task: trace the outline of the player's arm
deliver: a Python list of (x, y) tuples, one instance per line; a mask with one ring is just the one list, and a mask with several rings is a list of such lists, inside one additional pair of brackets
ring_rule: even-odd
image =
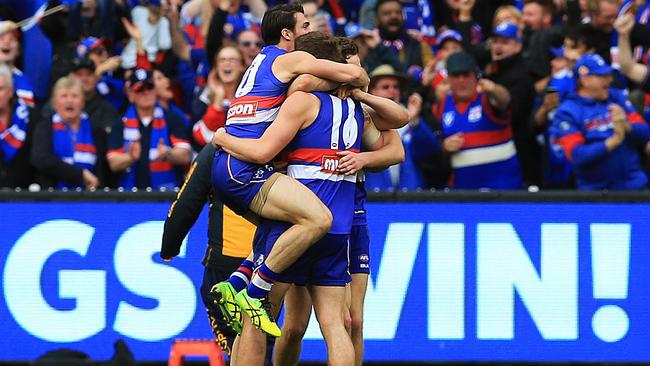
[(308, 74), (302, 74), (297, 77), (291, 84), (286, 95), (290, 95), (297, 91), (309, 92), (316, 91), (321, 91), (325, 92), (330, 91), (340, 86), (342, 84), (330, 80), (324, 79)]
[(348, 175), (354, 174), (361, 169), (367, 169), (371, 171), (380, 171), (392, 165), (399, 164), (405, 160), (405, 151), (400, 137), (396, 130), (381, 131), (377, 130), (371, 120), (367, 118), (364, 124), (363, 142), (362, 146), (365, 151), (360, 153), (356, 153), (349, 151), (342, 151), (337, 154), (342, 157), (339, 163), (339, 171)]
[(212, 145), (208, 144), (201, 151), (193, 163), (183, 184), (169, 210), (164, 226), (160, 255), (164, 260), (169, 261), (175, 256), (179, 254), (182, 242), (196, 221), (202, 210), (208, 198), (211, 187), (211, 167), (215, 149)]
[(382, 131), (387, 130), (400, 128), (406, 125), (409, 121), (409, 117), (406, 109), (389, 99), (370, 94), (359, 89), (354, 89), (352, 93), (351, 97), (356, 100), (364, 104), (364, 109), (370, 116), (372, 121), (377, 128)]
[(313, 95), (301, 92), (296, 92), (287, 98), (282, 105), (274, 122), (269, 126), (261, 137), (256, 139), (240, 138), (227, 134), (224, 128), (218, 129), (213, 138), (213, 143), (238, 159), (257, 164), (264, 164), (269, 162), (287, 146), (304, 124), (312, 121), (316, 118), (319, 107), (318, 99)]
[(353, 64), (347, 64), (316, 58), (312, 55), (303, 51), (296, 51), (279, 56), (272, 64), (272, 73), (281, 80), (289, 81), (295, 78), (302, 74), (308, 74), (325, 79), (341, 83), (346, 83), (354, 86), (363, 87), (369, 85), (369, 77), (363, 68)]

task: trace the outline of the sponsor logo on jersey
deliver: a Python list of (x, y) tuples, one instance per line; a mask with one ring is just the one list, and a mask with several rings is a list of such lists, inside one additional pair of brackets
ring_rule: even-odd
[(321, 165), (321, 170), (326, 173), (334, 174), (338, 174), (339, 172), (337, 171), (339, 164), (340, 160), (340, 156), (330, 155), (324, 155), (322, 156)]
[(231, 105), (228, 110), (227, 117), (228, 119), (233, 118), (246, 117), (250, 117), (255, 116), (257, 110), (258, 102), (256, 101), (254, 102), (246, 102), (236, 103)]

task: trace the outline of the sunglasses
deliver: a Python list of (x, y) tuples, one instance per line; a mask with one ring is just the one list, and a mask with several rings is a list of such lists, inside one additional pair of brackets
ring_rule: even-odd
[(260, 41), (256, 42), (250, 41), (241, 41), (239, 44), (243, 47), (249, 48), (250, 47), (262, 48), (264, 45), (264, 43)]

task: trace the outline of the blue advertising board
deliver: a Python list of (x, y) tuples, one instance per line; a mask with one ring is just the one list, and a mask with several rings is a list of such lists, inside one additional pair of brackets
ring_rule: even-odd
[[(367, 361), (650, 361), (648, 330), (650, 326), (650, 204), (547, 203), (368, 203), (371, 244), (371, 277), (366, 300), (364, 336)], [(0, 203), (0, 219), (4, 226), (0, 241), (0, 271), (2, 286), (0, 305), (3, 333), (0, 339), (0, 360), (31, 360), (51, 349), (66, 347), (83, 351), (95, 359), (108, 359), (112, 354), (112, 342), (122, 337), (139, 360), (166, 360), (173, 338), (211, 338), (211, 333), (198, 290), (203, 271), (200, 263), (206, 243), (206, 215), (204, 211), (188, 238), (180, 256), (167, 265), (158, 258), (163, 221), (170, 204), (163, 203)], [(325, 360), (326, 349), (313, 318), (303, 345), (303, 360)]]

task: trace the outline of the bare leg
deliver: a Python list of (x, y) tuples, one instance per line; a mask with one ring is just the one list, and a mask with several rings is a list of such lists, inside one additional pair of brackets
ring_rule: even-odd
[(307, 328), (311, 312), (312, 303), (308, 290), (303, 286), (292, 286), (287, 293), (285, 297), (285, 314), (281, 337), (277, 339), (274, 354), (274, 365), (279, 366), (286, 366), (297, 365), (299, 361), (301, 352), (302, 339)]
[(351, 324), (351, 337), (355, 352), (355, 365), (360, 366), (362, 365), (364, 349), (363, 330), (363, 317), (364, 303), (368, 280), (368, 274), (360, 273), (351, 274), (352, 280), (350, 284), (351, 296), (350, 308)]
[(231, 351), (230, 364), (230, 366), (237, 366), (237, 358), (238, 346), (240, 338), (240, 335), (237, 335), (234, 342), (233, 343), (233, 347)]
[(345, 287), (310, 286), (310, 293), (312, 297), (314, 308), (321, 330), (326, 342), (328, 351), (328, 365), (333, 366), (354, 366), (355, 358), (354, 348), (350, 337), (345, 328), (344, 322), (345, 294)]
[[(313, 244), (329, 231), (332, 221), (332, 214), (317, 196), (305, 186), (296, 180), (287, 176), (275, 173), (279, 175), (268, 191), (266, 199), (260, 209), (255, 207), (251, 203), (251, 208), (262, 217), (273, 220), (288, 222), (294, 224), (289, 229), (279, 236), (271, 251), (265, 261), (267, 267), (276, 273), (280, 273), (288, 268), (292, 264)], [(257, 195), (262, 194), (260, 190)]]

